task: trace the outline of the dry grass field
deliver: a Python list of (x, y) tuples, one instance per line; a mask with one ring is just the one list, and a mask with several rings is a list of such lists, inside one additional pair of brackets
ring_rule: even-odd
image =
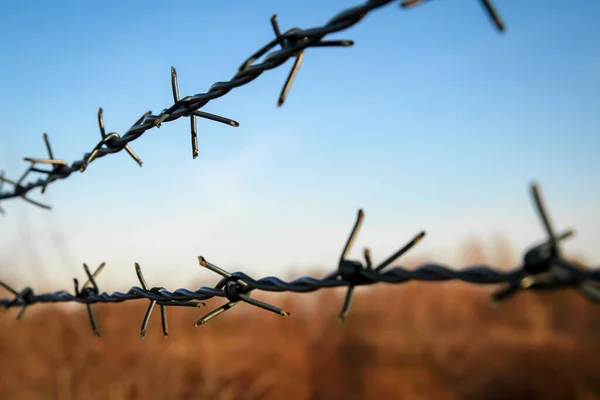
[[(292, 312), (291, 318), (283, 318), (242, 304), (197, 329), (192, 323), (208, 309), (168, 309), (170, 337), (162, 338), (158, 308), (153, 315), (146, 340), (140, 340), (139, 330), (147, 301), (116, 305), (96, 305), (95, 309), (103, 338), (93, 336), (83, 305), (74, 311), (65, 306), (39, 305), (31, 308), (19, 323), (14, 320), (15, 311), (0, 316), (0, 399), (287, 399), (469, 399), (600, 399), (600, 308), (567, 291), (541, 294), (525, 293), (495, 308), (489, 306), (488, 295), (493, 288), (450, 283), (412, 283), (395, 286), (380, 285), (357, 290), (349, 320), (343, 325), (336, 319), (344, 291), (338, 290), (302, 295), (268, 295), (257, 293), (256, 298), (268, 299)], [(221, 305), (220, 300), (210, 300), (209, 306)], [(475, 259), (495, 265), (500, 261)]]

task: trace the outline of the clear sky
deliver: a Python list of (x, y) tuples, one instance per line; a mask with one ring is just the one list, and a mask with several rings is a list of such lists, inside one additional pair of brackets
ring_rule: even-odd
[[(36, 190), (31, 196), (55, 207), (50, 213), (18, 200), (0, 202), (7, 214), (0, 218), (0, 275), (38, 284), (41, 279), (54, 279), (56, 288), (70, 288), (72, 276), (83, 277), (82, 262), (93, 267), (105, 260), (108, 265), (100, 280), (104, 289), (125, 289), (136, 282), (133, 262), (140, 262), (150, 285), (183, 285), (196, 277), (208, 285), (215, 280), (199, 271), (198, 254), (223, 267), (260, 276), (308, 273), (312, 268), (333, 268), (359, 208), (365, 209), (366, 218), (352, 255), (359, 258), (363, 246), (370, 245), (375, 261), (383, 259), (421, 230), (428, 231), (425, 240), (411, 255), (460, 267), (458, 255), (466, 242), (476, 237), (485, 243), (500, 234), (520, 253), (544, 238), (527, 186), (534, 180), (539, 181), (557, 229), (576, 228), (578, 234), (565, 248), (597, 265), (600, 261), (600, 157), (600, 47), (599, 2), (495, 1), (508, 30), (502, 35), (493, 28), (478, 1), (433, 1), (411, 10), (401, 10), (395, 2), (372, 13), (354, 27), (332, 38), (355, 40), (355, 47), (308, 49), (285, 106), (277, 108), (277, 98), (293, 61), (208, 104), (203, 110), (240, 121), (238, 128), (198, 119), (200, 156), (192, 161), (188, 120), (181, 119), (150, 131), (130, 145), (145, 163), (141, 169), (123, 152), (94, 161), (85, 172), (53, 184), (43, 196)], [(274, 37), (268, 18), (276, 12), (282, 29), (316, 27), (357, 2), (345, 0), (232, 2), (222, 1), (133, 2), (1, 2), (0, 7), (0, 168), (16, 179), (27, 165), (21, 158), (46, 156), (41, 134), (48, 132), (56, 156), (70, 162), (91, 151), (100, 136), (96, 121), (98, 107), (103, 107), (107, 131), (125, 132), (144, 111), (158, 112), (171, 105), (170, 66), (177, 67), (181, 96), (204, 92), (215, 82), (231, 78), (244, 59)]]

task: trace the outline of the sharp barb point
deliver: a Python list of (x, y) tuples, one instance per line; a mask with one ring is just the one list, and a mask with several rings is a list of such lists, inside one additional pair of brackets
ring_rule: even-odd
[(362, 209), (359, 209), (356, 221), (350, 234), (348, 238), (339, 261), (340, 263), (346, 258), (355, 239), (359, 229), (364, 217), (364, 213)]
[(291, 70), (282, 89), (281, 93), (278, 100), (278, 107), (282, 106), (285, 101), (298, 72), (304, 58), (304, 50), (297, 55)]
[(425, 231), (418, 233), (415, 237), (404, 246), (396, 252), (390, 256), (378, 266), (376, 267), (375, 271), (380, 271), (393, 263), (397, 259), (407, 252), (409, 250), (419, 243), (425, 235)]

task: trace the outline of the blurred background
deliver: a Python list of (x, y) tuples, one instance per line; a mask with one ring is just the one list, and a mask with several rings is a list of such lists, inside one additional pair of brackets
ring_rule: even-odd
[[(184, 118), (151, 130), (130, 145), (144, 162), (142, 169), (124, 152), (98, 159), (83, 173), (52, 184), (42, 196), (37, 189), (30, 197), (54, 206), (49, 212), (14, 198), (0, 203), (6, 214), (0, 218), (0, 279), (16, 287), (28, 285), (39, 291), (71, 289), (73, 277), (84, 279), (83, 265), (108, 264), (98, 279), (101, 291), (125, 291), (137, 282), (133, 262), (139, 262), (150, 286), (193, 287), (213, 285), (219, 278), (199, 267), (198, 255), (229, 271), (241, 270), (257, 278), (274, 275), (287, 279), (324, 274), (334, 268), (359, 207), (367, 214), (351, 256), (358, 259), (363, 247), (370, 246), (377, 264), (423, 229), (427, 238), (398, 262), (409, 269), (430, 261), (458, 268), (481, 263), (506, 270), (517, 266), (525, 250), (545, 239), (528, 188), (538, 180), (557, 230), (576, 228), (577, 236), (564, 244), (567, 256), (595, 267), (600, 259), (599, 160), (600, 28), (595, 18), (600, 9), (598, 2), (562, 3), (495, 2), (508, 30), (498, 34), (478, 1), (432, 2), (404, 11), (395, 2), (371, 13), (359, 24), (329, 38), (355, 40), (354, 47), (309, 49), (283, 108), (276, 104), (292, 60), (202, 108), (240, 122), (238, 129), (198, 118), (199, 158), (192, 160), (188, 121)], [(164, 341), (156, 314), (145, 342), (138, 338), (146, 301), (96, 307), (102, 338), (93, 337), (83, 306), (34, 306), (16, 323), (14, 310), (0, 317), (0, 397), (4, 399), (141, 398), (181, 399), (276, 398), (320, 399), (351, 398), (600, 398), (598, 350), (599, 309), (572, 292), (523, 294), (496, 308), (489, 307), (490, 287), (474, 287), (459, 283), (361, 287), (346, 325), (336, 322), (344, 291), (338, 290), (302, 295), (257, 295), (293, 312), (287, 320), (241, 305), (198, 329), (191, 324), (207, 310), (169, 309), (171, 335)], [(0, 108), (0, 169), (16, 180), (27, 166), (22, 157), (46, 157), (42, 134), (47, 131), (56, 157), (71, 162), (91, 151), (99, 139), (97, 109), (102, 106), (107, 132), (123, 133), (148, 109), (155, 114), (171, 105), (170, 66), (177, 67), (181, 97), (205, 91), (215, 82), (230, 79), (244, 59), (275, 37), (268, 18), (277, 13), (281, 29), (317, 27), (356, 2), (338, 1), (181, 2), (167, 6), (157, 1), (84, 3), (7, 2), (0, 4)]]

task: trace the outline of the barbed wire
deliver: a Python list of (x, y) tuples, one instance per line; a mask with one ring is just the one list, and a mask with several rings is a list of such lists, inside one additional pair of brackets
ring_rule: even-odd
[[(558, 242), (573, 236), (574, 232), (569, 230), (559, 235), (555, 234), (543, 205), (537, 184), (532, 184), (532, 192), (536, 207), (548, 236), (547, 240), (526, 252), (521, 266), (509, 271), (502, 271), (486, 266), (474, 266), (457, 271), (443, 265), (425, 264), (411, 270), (398, 266), (384, 271), (425, 237), (425, 231), (418, 233), (410, 242), (374, 267), (369, 249), (363, 250), (364, 262), (346, 259), (364, 218), (363, 210), (359, 210), (355, 224), (346, 242), (336, 269), (322, 278), (304, 277), (287, 282), (275, 277), (255, 279), (242, 272), (230, 273), (199, 256), (199, 265), (221, 275), (221, 280), (213, 287), (202, 286), (196, 290), (181, 288), (172, 292), (163, 287), (148, 287), (139, 264), (134, 265), (141, 286), (132, 286), (126, 293), (116, 292), (110, 294), (100, 291), (96, 278), (105, 266), (104, 262), (92, 273), (87, 265), (83, 264), (87, 280), (82, 286), (75, 277), (73, 294), (63, 290), (37, 295), (30, 286), (18, 291), (0, 280), (0, 285), (14, 297), (0, 299), (0, 304), (7, 309), (21, 307), (16, 317), (21, 320), (28, 306), (40, 303), (57, 303), (72, 302), (85, 304), (93, 332), (101, 336), (91, 305), (99, 303), (115, 303), (143, 299), (150, 302), (141, 326), (141, 338), (146, 337), (148, 321), (156, 305), (160, 305), (163, 335), (168, 336), (166, 307), (198, 307), (206, 305), (204, 301), (217, 297), (227, 299), (226, 303), (198, 319), (194, 325), (202, 325), (241, 302), (284, 316), (290, 315), (288, 311), (251, 297), (253, 291), (307, 293), (323, 289), (342, 287), (347, 288), (339, 318), (342, 322), (347, 318), (355, 288), (380, 283), (399, 284), (411, 281), (427, 281), (436, 282), (456, 280), (478, 285), (505, 284), (491, 295), (492, 302), (499, 302), (514, 296), (521, 290), (554, 290), (568, 288), (574, 289), (591, 301), (600, 302), (600, 268), (592, 270), (563, 258)], [(323, 40), (327, 35), (347, 29), (360, 21), (371, 11), (393, 1), (371, 0), (362, 5), (348, 9), (338, 14), (323, 26), (304, 30), (295, 27), (281, 34), (275, 15), (270, 20), (276, 37), (243, 62), (231, 81), (214, 83), (207, 92), (180, 98), (176, 68), (171, 68), (171, 82), (174, 104), (155, 115), (149, 111), (140, 117), (122, 136), (115, 132), (106, 133), (102, 108), (97, 112), (101, 139), (91, 151), (69, 165), (63, 160), (55, 159), (47, 134), (43, 136), (49, 158), (24, 158), (30, 165), (18, 180), (10, 180), (0, 173), (0, 200), (19, 198), (48, 210), (49, 206), (28, 197), (28, 193), (39, 186), (43, 194), (50, 183), (69, 177), (75, 171), (84, 172), (93, 161), (106, 155), (125, 150), (141, 167), (142, 161), (128, 145), (150, 129), (183, 117), (189, 117), (193, 159), (198, 156), (196, 116), (234, 126), (240, 125), (234, 120), (198, 110), (210, 101), (223, 96), (233, 89), (251, 82), (264, 72), (278, 67), (291, 58), (296, 58), (280, 94), (278, 106), (283, 104), (304, 57), (304, 50), (310, 47), (350, 47), (354, 42), (347, 40)], [(504, 31), (504, 25), (488, 0), (480, 0), (497, 29)], [(45, 179), (23, 183), (30, 173), (45, 174)], [(400, 6), (409, 8), (425, 0), (405, 0)], [(13, 192), (2, 192), (2, 182), (13, 185)], [(39, 169), (38, 164), (50, 165), (50, 170)]]
[(78, 279), (74, 278), (74, 294), (64, 290), (36, 295), (30, 286), (18, 291), (0, 280), (0, 285), (13, 294), (14, 299), (0, 299), (0, 303), (6, 308), (21, 307), (16, 319), (22, 318), (27, 307), (39, 303), (52, 303), (73, 302), (85, 304), (93, 331), (99, 337), (100, 333), (92, 308), (94, 303), (118, 303), (146, 298), (150, 302), (141, 326), (141, 337), (145, 338), (149, 319), (156, 304), (160, 305), (163, 335), (168, 336), (166, 306), (185, 307), (199, 307), (207, 304), (203, 301), (216, 297), (225, 298), (228, 302), (198, 319), (194, 325), (202, 325), (241, 302), (284, 316), (291, 315), (287, 311), (251, 297), (252, 291), (308, 293), (327, 288), (347, 287), (347, 291), (339, 317), (342, 322), (347, 318), (355, 287), (372, 285), (378, 283), (400, 284), (411, 281), (426, 281), (435, 282), (458, 280), (473, 284), (506, 284), (491, 295), (491, 300), (495, 303), (511, 298), (520, 290), (555, 290), (567, 288), (575, 289), (581, 294), (592, 301), (600, 304), (600, 268), (590, 270), (564, 258), (559, 246), (559, 242), (573, 236), (574, 231), (569, 230), (557, 235), (554, 231), (547, 214), (537, 185), (533, 184), (531, 189), (538, 213), (548, 236), (546, 241), (533, 247), (525, 253), (522, 265), (510, 271), (500, 271), (487, 266), (475, 266), (457, 271), (441, 265), (431, 264), (422, 265), (413, 270), (397, 267), (383, 271), (418, 243), (426, 235), (423, 230), (405, 245), (376, 266), (373, 265), (370, 250), (364, 249), (364, 262), (346, 259), (364, 218), (363, 210), (359, 210), (356, 221), (344, 247), (336, 269), (322, 278), (304, 277), (288, 282), (275, 277), (268, 277), (256, 280), (242, 272), (230, 273), (206, 260), (202, 255), (198, 257), (199, 265), (221, 275), (221, 280), (213, 287), (202, 286), (195, 291), (181, 288), (171, 292), (163, 287), (149, 287), (144, 279), (140, 265), (135, 263), (136, 273), (141, 286), (132, 286), (126, 293), (116, 292), (110, 294), (100, 291), (95, 278), (106, 264), (102, 263), (92, 274), (86, 264), (82, 264), (88, 280), (80, 288)]
[[(51, 207), (27, 196), (32, 189), (41, 188), (41, 194), (45, 193), (47, 186), (53, 182), (67, 178), (76, 171), (84, 172), (91, 162), (104, 156), (125, 150), (138, 165), (142, 166), (142, 161), (131, 148), (129, 144), (142, 136), (146, 131), (182, 117), (189, 117), (193, 159), (198, 156), (197, 126), (196, 117), (204, 118), (236, 127), (240, 124), (232, 119), (198, 110), (213, 100), (224, 96), (233, 89), (249, 83), (266, 71), (279, 67), (291, 58), (295, 60), (278, 99), (278, 106), (283, 105), (304, 58), (304, 51), (310, 47), (346, 47), (354, 45), (352, 40), (322, 40), (328, 35), (348, 29), (356, 24), (372, 11), (395, 0), (370, 0), (362, 5), (347, 9), (339, 13), (322, 26), (308, 29), (293, 28), (282, 34), (275, 15), (271, 16), (271, 23), (275, 38), (245, 60), (231, 80), (214, 83), (207, 92), (180, 98), (176, 70), (171, 67), (171, 82), (174, 104), (162, 110), (158, 115), (154, 115), (149, 111), (142, 115), (122, 136), (115, 132), (106, 133), (102, 107), (98, 112), (98, 122), (101, 138), (90, 153), (85, 153), (82, 159), (72, 162), (70, 167), (66, 161), (54, 158), (48, 135), (44, 133), (43, 138), (48, 154), (48, 158), (23, 158), (30, 164), (18, 180), (7, 179), (0, 170), (0, 201), (15, 198), (19, 198), (41, 208), (50, 209)], [(499, 31), (504, 31), (504, 24), (489, 0), (480, 0), (484, 8)], [(30, 173), (37, 173), (45, 175), (45, 179), (23, 183)], [(410, 8), (427, 0), (406, 0), (399, 4), (404, 8)], [(13, 186), (13, 191), (2, 192), (2, 183), (7, 183)], [(51, 166), (50, 170), (38, 168), (38, 164)], [(263, 62), (254, 63), (264, 56)], [(279, 45), (280, 49), (269, 53)], [(1, 206), (0, 213), (5, 213)]]

